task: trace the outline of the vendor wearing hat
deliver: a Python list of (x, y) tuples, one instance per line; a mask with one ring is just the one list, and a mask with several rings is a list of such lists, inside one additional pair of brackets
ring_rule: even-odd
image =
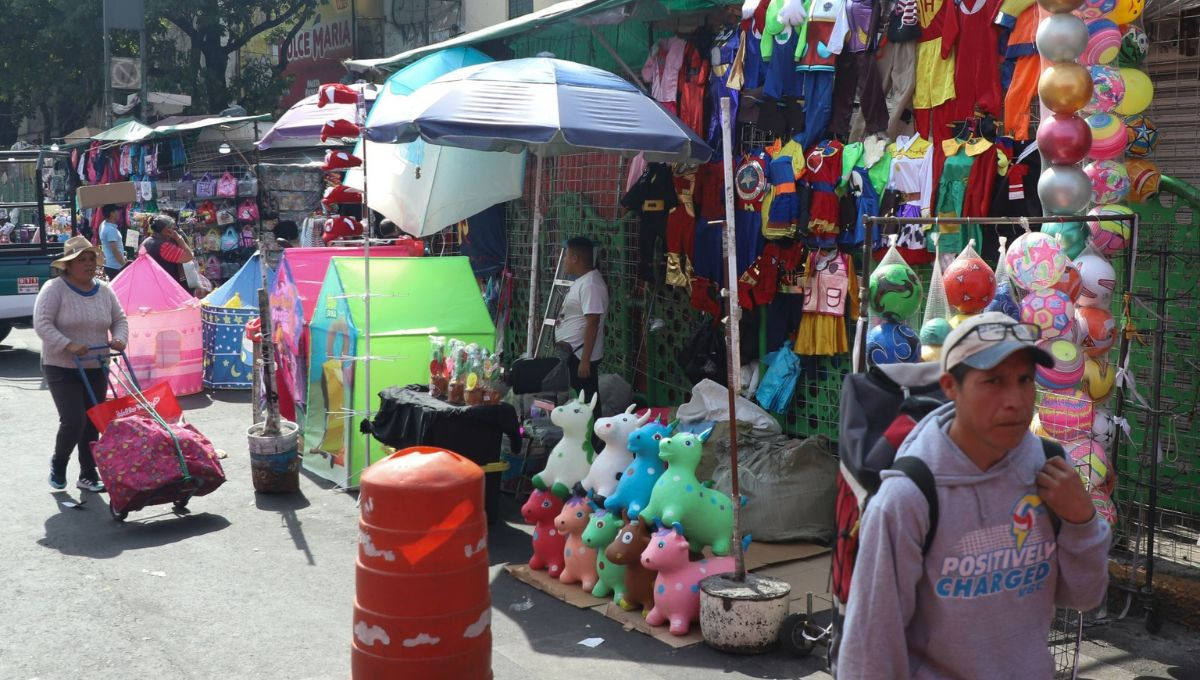
[[(1089, 611), (1104, 601), (1107, 585), (1107, 554), (1111, 537), (1109, 524), (1097, 514), (1079, 475), (1060, 454), (1029, 431), (1035, 407), (1035, 365), (1054, 366), (1051, 356), (1037, 345), (1041, 330), (996, 311), (968, 318), (947, 336), (942, 353), (940, 386), (951, 401), (922, 419), (900, 446), (893, 469), (882, 471), (880, 489), (865, 508), (837, 669), (839, 678), (956, 677), (1052, 678), (1056, 666), (1046, 643), (1056, 607)], [(933, 488), (929, 503), (914, 479), (923, 475)]]
[(98, 438), (98, 432), (85, 413), (92, 404), (75, 359), (83, 356), (84, 373), (95, 397), (103, 402), (107, 390), (106, 369), (95, 357), (101, 350), (88, 350), (93, 347), (105, 347), (120, 351), (125, 348), (128, 338), (128, 327), (125, 314), (115, 294), (108, 284), (95, 279), (101, 255), (100, 247), (92, 246), (86, 237), (76, 236), (64, 243), (64, 255), (51, 263), (58, 275), (43, 286), (36, 299), (34, 311), (34, 328), (42, 342), (41, 361), (44, 376), (59, 415), (59, 423), (49, 477), (50, 488), (57, 490), (65, 489), (67, 468), (72, 449), (78, 449), (80, 470), (77, 486), (82, 489), (97, 492), (105, 490), (92, 457), (91, 443)]

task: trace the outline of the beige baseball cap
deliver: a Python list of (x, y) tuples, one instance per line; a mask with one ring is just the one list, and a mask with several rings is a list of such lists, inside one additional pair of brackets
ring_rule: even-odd
[(944, 342), (941, 357), (941, 369), (946, 373), (961, 363), (978, 370), (990, 370), (1016, 351), (1028, 350), (1036, 363), (1048, 368), (1054, 367), (1054, 361), (1050, 354), (1037, 345), (1040, 335), (1040, 328), (1036, 325), (1018, 322), (1004, 313), (992, 311), (976, 315), (964, 321), (948, 335)]

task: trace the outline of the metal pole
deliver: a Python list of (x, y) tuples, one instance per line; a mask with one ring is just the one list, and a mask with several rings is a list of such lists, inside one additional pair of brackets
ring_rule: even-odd
[(543, 155), (534, 150), (536, 159), (533, 221), (532, 226), (532, 246), (528, 311), (526, 354), (530, 357), (534, 356), (536, 306), (538, 289), (539, 251), (541, 220), (541, 189), (543, 166)]
[(740, 496), (736, 403), (740, 382), (739, 306), (737, 293), (738, 277), (737, 268), (732, 139), (731, 104), (729, 97), (720, 97), (720, 115), (722, 130), (724, 180), (725, 188), (725, 223), (723, 233), (723, 249), (726, 279), (723, 293), (726, 299), (727, 315), (725, 320), (727, 352), (727, 392), (728, 396), (733, 526), (733, 537), (731, 548), (735, 563), (735, 581), (745, 582), (746, 573), (740, 526)]

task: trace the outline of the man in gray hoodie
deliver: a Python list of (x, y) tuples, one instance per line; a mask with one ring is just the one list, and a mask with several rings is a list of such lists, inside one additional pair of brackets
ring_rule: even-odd
[(1040, 329), (993, 311), (966, 320), (948, 336), (943, 347), (941, 387), (951, 401), (924, 418), (903, 442), (896, 457), (917, 456), (933, 473), (940, 517), (927, 553), (922, 553), (930, 525), (930, 505), (911, 478), (893, 469), (882, 473), (882, 486), (863, 514), (859, 547), (838, 660), (838, 679), (1052, 678), (1055, 668), (1047, 643), (1055, 606), (1084, 610), (1097, 607), (1105, 596), (1110, 528), (1095, 510), (1077, 472), (1061, 456), (1048, 459), (1042, 443), (1029, 429), (1035, 406), (1035, 365), (1053, 366), (1051, 357), (1036, 345)]

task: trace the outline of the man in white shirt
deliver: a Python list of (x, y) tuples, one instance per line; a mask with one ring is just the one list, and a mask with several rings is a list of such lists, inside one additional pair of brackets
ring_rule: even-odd
[(564, 299), (555, 329), (555, 343), (569, 346), (571, 351), (569, 362), (571, 389), (586, 391), (588, 398), (598, 393), (599, 366), (604, 354), (604, 317), (607, 311), (609, 295), (604, 279), (594, 266), (594, 247), (590, 238), (576, 237), (567, 242), (564, 263), (565, 274), (575, 278)]
[(116, 223), (120, 213), (120, 206), (109, 204), (103, 206), (102, 210), (104, 219), (99, 231), (100, 244), (104, 255), (103, 268), (109, 281), (113, 280), (127, 263), (121, 233)]

